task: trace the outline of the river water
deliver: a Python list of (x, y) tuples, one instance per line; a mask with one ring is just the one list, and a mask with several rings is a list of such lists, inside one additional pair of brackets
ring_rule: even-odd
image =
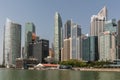
[(39, 70), (41, 71), (33, 70), (23, 70), (7, 69), (0, 69), (0, 80), (120, 80), (120, 72), (97, 72), (87, 71), (89, 72), (85, 71), (81, 71), (67, 70)]

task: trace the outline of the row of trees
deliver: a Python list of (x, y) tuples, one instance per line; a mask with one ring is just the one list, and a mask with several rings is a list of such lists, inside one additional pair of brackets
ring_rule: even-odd
[[(59, 62), (60, 65), (71, 65), (73, 67), (97, 67), (95, 68), (99, 67), (97, 68), (104, 67), (106, 67), (104, 66), (110, 64), (110, 62), (108, 61), (104, 62), (106, 61), (91, 61), (87, 62), (74, 59), (71, 59), (71, 60)], [(59, 63), (55, 61), (54, 58), (48, 57), (44, 59), (47, 63), (52, 63), (56, 64)]]
[(104, 67), (104, 65), (107, 65), (111, 63), (107, 61), (106, 62), (104, 61), (99, 61), (89, 62), (85, 62), (77, 60), (72, 59), (72, 60), (67, 61), (63, 61), (58, 64), (65, 65), (70, 65), (74, 67), (97, 67), (95, 68), (99, 67), (97, 68)]

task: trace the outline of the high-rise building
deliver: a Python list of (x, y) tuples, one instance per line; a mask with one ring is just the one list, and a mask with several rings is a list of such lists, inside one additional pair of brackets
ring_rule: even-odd
[(90, 41), (88, 37), (88, 36), (83, 35), (81, 36), (82, 40), (82, 60), (86, 61), (90, 61)]
[(67, 20), (67, 21), (64, 25), (64, 31), (63, 36), (64, 34), (64, 39), (63, 44), (64, 42), (63, 49), (63, 53), (61, 53), (61, 57), (62, 61), (66, 61), (70, 59), (70, 42), (71, 34), (72, 20)]
[(96, 36), (91, 36), (89, 37), (90, 39), (90, 61), (97, 61), (99, 57), (98, 52), (98, 43), (97, 43), (98, 41), (98, 37)]
[(91, 23), (90, 30), (90, 35), (93, 36), (98, 36), (99, 34), (99, 33), (103, 32), (103, 28), (106, 20), (107, 20), (107, 8), (105, 7), (103, 7), (97, 15), (93, 15), (91, 18), (91, 20), (90, 25)]
[(62, 55), (61, 53), (62, 59), (62, 61), (65, 61), (70, 60), (70, 38), (66, 39), (64, 39), (64, 43), (63, 50), (64, 48)]
[(67, 20), (67, 21), (64, 26), (64, 39), (67, 39), (71, 37), (71, 31), (72, 21), (71, 20)]
[(24, 49), (25, 47), (24, 51), (25, 49), (23, 57), (26, 58), (28, 58), (29, 53), (28, 52), (29, 43), (33, 42), (32, 41), (33, 36), (32, 38), (34, 32), (35, 35), (35, 25), (33, 23), (29, 22), (25, 24), (25, 45)]
[(72, 23), (71, 34), (70, 48), (70, 59), (74, 59), (81, 60), (82, 56), (81, 51), (81, 45), (82, 47), (81, 42), (81, 29), (80, 25), (78, 25), (74, 23)]
[(15, 65), (16, 58), (19, 58), (21, 55), (21, 25), (17, 23), (10, 21), (12, 20), (7, 19), (4, 30), (4, 36), (3, 51), (3, 62), (5, 66), (9, 68), (10, 67)]
[(46, 59), (48, 55), (49, 57), (49, 41), (44, 39), (40, 39), (40, 40), (29, 43), (29, 51), (28, 49), (30, 56), (29, 54), (29, 58), (32, 57), (32, 58), (36, 58), (40, 63), (44, 63), (45, 61), (45, 57)]
[(100, 44), (100, 59), (99, 57), (100, 61), (112, 61), (116, 59), (116, 51), (117, 53), (116, 44), (116, 38), (114, 34), (110, 33), (110, 31), (106, 31), (104, 32), (99, 35), (100, 37), (99, 36)]
[(54, 56), (56, 61), (60, 61), (61, 59), (61, 49), (63, 45), (63, 39), (62, 26), (62, 20), (60, 15), (57, 11), (55, 14), (55, 18), (54, 31), (54, 50), (55, 56)]
[(82, 38), (82, 59), (86, 61), (94, 61), (98, 60), (98, 46), (97, 41), (98, 43), (98, 37), (96, 36), (85, 36), (83, 37)]
[(116, 20), (114, 19), (110, 20), (105, 22), (104, 31), (110, 31), (110, 33), (116, 33), (117, 31), (117, 27)]
[(120, 59), (120, 19), (118, 22), (118, 39), (117, 43), (118, 49), (118, 54), (117, 52), (118, 56), (117, 54), (117, 59)]
[(100, 56), (100, 50), (99, 52), (100, 48), (99, 46), (100, 44), (99, 39), (99, 35), (101, 32), (105, 32), (104, 31), (105, 22), (107, 21), (107, 9), (105, 5), (98, 13), (97, 15), (93, 15), (91, 18), (90, 27), (90, 35), (93, 36), (98, 36), (98, 44), (97, 42), (98, 46), (98, 53)]

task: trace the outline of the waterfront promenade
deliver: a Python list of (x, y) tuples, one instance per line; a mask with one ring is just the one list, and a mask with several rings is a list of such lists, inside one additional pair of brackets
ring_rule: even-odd
[(120, 72), (120, 68), (73, 68), (73, 70), (80, 71), (111, 71), (112, 73), (112, 71), (116, 72)]

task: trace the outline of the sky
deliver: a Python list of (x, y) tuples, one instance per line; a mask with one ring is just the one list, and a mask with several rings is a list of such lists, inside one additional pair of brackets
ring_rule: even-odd
[(35, 24), (36, 28), (36, 32), (39, 37), (40, 35), (40, 38), (47, 39), (50, 41), (50, 46), (53, 41), (54, 35), (54, 18), (55, 12), (58, 12), (61, 16), (63, 24), (65, 24), (66, 21), (70, 19), (72, 19), (72, 21), (80, 25), (81, 25), (83, 35), (84, 34), (89, 33), (90, 29), (90, 19), (92, 15), (96, 15), (99, 11), (100, 10), (105, 6), (107, 7), (108, 11), (108, 19), (110, 19), (114, 18), (117, 20), (119, 20), (120, 18), (120, 0), (0, 0), (0, 35), (1, 33), (0, 42), (0, 63), (2, 63), (3, 47), (3, 29), (7, 18), (11, 19), (13, 21), (22, 25), (22, 46), (24, 46), (24, 37), (25, 23), (28, 22), (32, 22)]

